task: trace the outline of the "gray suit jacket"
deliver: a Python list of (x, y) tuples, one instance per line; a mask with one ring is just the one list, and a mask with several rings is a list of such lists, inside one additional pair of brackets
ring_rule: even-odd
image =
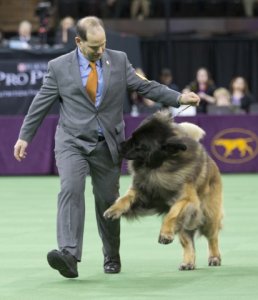
[[(138, 76), (129, 61), (125, 53), (123, 52), (106, 49), (101, 59), (102, 62), (104, 86), (100, 105), (98, 109), (93, 105), (82, 84), (77, 56), (77, 50), (72, 51), (49, 62), (48, 71), (43, 84), (39, 92), (35, 97), (24, 120), (20, 133), (19, 138), (29, 142), (31, 141), (42, 121), (55, 101), (60, 101), (60, 113), (59, 124), (65, 132), (71, 135), (71, 138), (77, 138), (79, 143), (83, 143), (85, 148), (90, 153), (94, 148), (97, 142), (98, 136), (98, 127), (100, 125), (111, 153), (114, 163), (118, 162), (119, 158), (118, 153), (120, 144), (124, 139), (123, 102), (127, 89), (136, 91), (145, 97), (169, 106), (179, 107), (177, 100), (180, 94), (154, 81), (148, 81)], [(59, 133), (57, 129), (56, 139)]]

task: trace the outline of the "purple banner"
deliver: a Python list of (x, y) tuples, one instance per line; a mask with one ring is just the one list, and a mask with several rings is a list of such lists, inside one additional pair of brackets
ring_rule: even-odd
[(28, 147), (28, 156), (24, 161), (20, 162), (16, 161), (13, 155), (13, 149), (16, 142), (23, 119), (22, 115), (12, 117), (0, 117), (0, 124), (0, 175), (40, 175), (53, 174), (55, 170), (54, 149), (54, 136), (58, 118), (55, 116), (50, 116), (45, 119), (38, 131), (34, 139)]
[[(239, 116), (211, 116), (199, 115), (201, 116), (189, 117), (177, 117), (175, 122), (190, 122), (199, 126), (205, 130), (206, 135), (202, 142), (205, 147), (211, 156), (217, 163), (221, 172), (226, 173), (258, 172), (258, 116), (241, 115)], [(130, 136), (134, 129), (143, 121), (144, 117), (138, 117), (134, 118), (130, 117), (125, 117), (126, 129), (126, 137)], [(123, 173), (126, 173), (126, 163), (123, 161)]]
[(233, 172), (258, 172), (258, 116), (203, 116), (198, 118), (198, 125), (206, 131), (206, 136), (203, 142), (206, 148), (216, 162), (223, 173)]
[[(205, 147), (212, 157), (217, 163), (222, 173), (233, 173), (258, 172), (258, 116), (240, 115), (242, 116), (207, 116), (185, 117), (177, 117), (175, 121), (180, 122), (188, 121), (197, 124), (206, 131), (206, 135), (203, 141)], [(28, 150), (28, 157), (21, 163), (17, 162), (13, 157), (13, 147), (16, 141), (23, 117), (15, 116), (10, 117), (0, 117), (0, 175), (30, 175), (34, 174), (39, 175), (56, 174), (56, 170), (54, 156), (54, 137), (58, 116), (48, 116), (42, 124)], [(142, 122), (145, 116), (135, 117), (125, 116), (125, 131), (126, 137), (129, 137), (134, 129)], [(127, 173), (125, 161), (122, 167), (122, 174)]]

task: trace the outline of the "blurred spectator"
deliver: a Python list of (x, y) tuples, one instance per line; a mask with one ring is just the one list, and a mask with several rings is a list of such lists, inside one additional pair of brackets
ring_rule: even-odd
[[(146, 113), (150, 114), (153, 113), (162, 108), (162, 105), (159, 103), (157, 103), (140, 95), (135, 92), (132, 92), (130, 96), (131, 101), (132, 105), (131, 114), (132, 116), (136, 116), (140, 114), (141, 113)], [(140, 68), (136, 68), (136, 73), (138, 76), (146, 78), (144, 73), (142, 69)]]
[(150, 0), (131, 0), (131, 18), (136, 18), (140, 20), (145, 19), (145, 18), (149, 17), (150, 13)]
[[(55, 43), (57, 45), (66, 45), (70, 42), (70, 38), (71, 30), (73, 30), (75, 25), (75, 21), (72, 17), (68, 16), (67, 16), (60, 21), (60, 25), (57, 31), (56, 30)], [(75, 33), (74, 36), (75, 38)]]
[(23, 49), (29, 49), (39, 44), (39, 39), (35, 37), (32, 36), (32, 24), (28, 21), (24, 20), (19, 24), (18, 31), (18, 35), (13, 37), (9, 40), (9, 46), (10, 48)]
[(0, 28), (0, 47), (4, 46), (4, 38), (2, 30)]
[(8, 47), (9, 43), (7, 39), (6, 39), (4, 35), (4, 31), (0, 28), (0, 47)]
[(250, 94), (247, 82), (244, 77), (239, 76), (234, 78), (233, 78), (230, 84), (231, 102), (233, 106), (238, 107), (247, 112), (249, 111), (249, 108), (251, 104), (255, 102), (253, 96)]
[(211, 115), (220, 115), (239, 114), (245, 114), (245, 110), (244, 112), (240, 107), (234, 107), (231, 102), (231, 98), (229, 90), (225, 88), (219, 88), (214, 91), (215, 104), (209, 104), (207, 107), (207, 113)]
[(127, 4), (127, 1), (129, 0), (102, 0), (101, 8), (101, 12), (102, 18), (119, 18), (123, 16), (123, 12)]
[(213, 96), (213, 94), (216, 88), (214, 82), (211, 77), (210, 72), (205, 68), (199, 68), (196, 73), (196, 79), (187, 86), (186, 87), (183, 91), (183, 92), (192, 91), (196, 93), (200, 96), (201, 99), (200, 104), (197, 108), (197, 113), (206, 113), (207, 111), (207, 105), (215, 102), (215, 100)]
[(254, 7), (255, 3), (257, 3), (258, 1), (256, 0), (243, 0), (244, 8), (245, 8), (245, 12), (246, 16), (251, 17), (253, 16), (254, 12)]
[(160, 78), (159, 76), (160, 83), (161, 83), (167, 86), (171, 89), (178, 91), (179, 91), (179, 89), (177, 85), (173, 82), (173, 76), (171, 70), (167, 68), (163, 68), (160, 73)]
[(231, 101), (230, 92), (225, 88), (219, 88), (214, 91), (214, 97), (216, 106), (221, 107), (219, 106), (230, 107), (231, 105)]

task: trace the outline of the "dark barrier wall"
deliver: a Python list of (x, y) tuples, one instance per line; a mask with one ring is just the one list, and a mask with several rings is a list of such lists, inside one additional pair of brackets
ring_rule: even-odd
[[(164, 66), (172, 68), (177, 83), (182, 87), (193, 79), (195, 71), (200, 65), (208, 67), (215, 77), (217, 84), (227, 86), (232, 76), (240, 74), (247, 78), (251, 86), (251, 90), (257, 97), (258, 91), (258, 41), (251, 39), (238, 40), (234, 39), (211, 39), (207, 40), (193, 39), (180, 39), (172, 39), (169, 43), (162, 40), (143, 40), (142, 45), (143, 68), (148, 73), (150, 78), (157, 79), (159, 70)], [(258, 172), (257, 150), (258, 116), (227, 116), (223, 117), (197, 116), (190, 120), (207, 130), (207, 136), (203, 143), (219, 165), (222, 172)], [(20, 125), (23, 117), (0, 117), (0, 174), (4, 175), (19, 174), (51, 174), (55, 173), (53, 150), (53, 137), (58, 116), (54, 117), (48, 117), (37, 135), (30, 148), (31, 155), (24, 164), (15, 162), (12, 156), (13, 146), (17, 138)], [(39, 88), (42, 74), (46, 71), (46, 61), (62, 54), (62, 50), (19, 51), (0, 49), (0, 66), (8, 71), (0, 69), (0, 95), (5, 91), (12, 93), (20, 89), (22, 93), (35, 93), (34, 89)], [(0, 114), (25, 114), (33, 95), (27, 100), (21, 97), (9, 99), (3, 93), (2, 102), (0, 96)], [(125, 116), (127, 136), (135, 127), (140, 119)], [(135, 45), (132, 41), (128, 55), (134, 66), (138, 66), (139, 61), (135, 58)], [(28, 76), (22, 75), (20, 80), (28, 81), (30, 86), (23, 89), (19, 88), (16, 75), (24, 71)], [(171, 54), (168, 60), (167, 51)], [(13, 87), (8, 85), (13, 82)]]
[[(225, 173), (252, 172), (258, 172), (258, 116), (248, 116), (209, 116), (183, 117), (177, 118), (178, 122), (185, 121), (189, 121), (201, 126), (206, 132), (206, 136), (203, 141), (205, 147), (217, 163), (221, 171)], [(54, 137), (58, 116), (48, 116), (45, 120), (37, 133), (28, 150), (28, 155), (26, 159), (20, 163), (13, 158), (13, 147), (16, 141), (23, 117), (19, 116), (11, 117), (0, 117), (0, 175), (28, 175), (35, 174), (39, 175), (50, 174), (56, 174), (54, 155)], [(137, 117), (125, 116), (125, 133), (127, 138), (145, 117)], [(126, 165), (124, 162), (122, 172), (126, 172)]]
[[(17, 59), (5, 60), (0, 60), (0, 115), (14, 115), (19, 114), (23, 115), (27, 112), (32, 100), (39, 90), (42, 84), (43, 79), (47, 71), (47, 66), (48, 60), (43, 58), (39, 58), (34, 60), (27, 58), (21, 60)], [(52, 113), (58, 113), (58, 102), (51, 110)]]
[[(50, 49), (36, 49), (28, 51), (4, 49), (5, 48), (0, 49), (0, 115), (7, 115), (26, 114), (29, 106), (33, 98), (39, 90), (43, 80), (43, 78), (47, 71), (47, 65), (48, 61), (70, 51), (71, 50), (48, 48)], [(113, 49), (127, 52), (128, 57), (133, 65), (141, 66), (140, 42), (137, 37), (111, 32), (107, 32), (107, 37), (108, 41), (107, 46)], [(51, 110), (50, 113), (58, 113), (58, 102)], [(130, 111), (129, 107), (126, 111)]]
[(162, 67), (170, 67), (174, 75), (174, 79), (181, 89), (194, 79), (196, 70), (201, 66), (207, 67), (211, 72), (216, 82), (217, 86), (221, 86), (228, 87), (230, 81), (234, 76), (239, 75), (244, 76), (250, 85), (250, 89), (258, 101), (258, 38), (241, 38), (233, 37), (215, 38), (204, 39), (189, 37), (182, 38), (173, 36), (168, 43), (164, 38), (149, 39), (143, 39), (141, 44), (143, 63), (143, 67), (149, 78), (158, 79), (158, 75)]
[[(113, 33), (109, 33), (109, 47), (126, 51), (130, 60), (135, 67), (143, 66), (143, 69), (150, 79), (154, 79), (159, 80), (158, 75), (162, 67), (170, 67), (174, 75), (174, 79), (181, 89), (193, 79), (197, 68), (201, 66), (207, 67), (211, 72), (218, 86), (228, 87), (231, 78), (236, 75), (242, 75), (249, 81), (251, 91), (255, 96), (258, 101), (258, 39), (244, 39), (220, 38), (200, 39), (188, 38), (190, 39), (174, 38), (168, 42), (163, 39), (148, 39), (142, 40), (141, 45), (142, 52), (140, 55), (139, 38)], [(46, 72), (46, 67), (49, 60), (65, 53), (62, 49), (52, 49), (28, 51), (19, 51), (4, 49), (0, 49), (0, 114), (25, 114), (32, 99), (34, 94), (40, 86), (43, 74)], [(52, 113), (56, 112), (58, 108), (53, 108)]]

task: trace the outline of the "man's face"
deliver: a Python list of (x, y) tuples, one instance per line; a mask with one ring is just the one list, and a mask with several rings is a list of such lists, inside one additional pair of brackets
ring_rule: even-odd
[(106, 37), (105, 32), (100, 26), (100, 28), (93, 30), (89, 30), (87, 33), (87, 41), (82, 40), (80, 37), (76, 37), (76, 43), (82, 53), (89, 61), (94, 62), (100, 59), (102, 55), (104, 52), (106, 45)]

